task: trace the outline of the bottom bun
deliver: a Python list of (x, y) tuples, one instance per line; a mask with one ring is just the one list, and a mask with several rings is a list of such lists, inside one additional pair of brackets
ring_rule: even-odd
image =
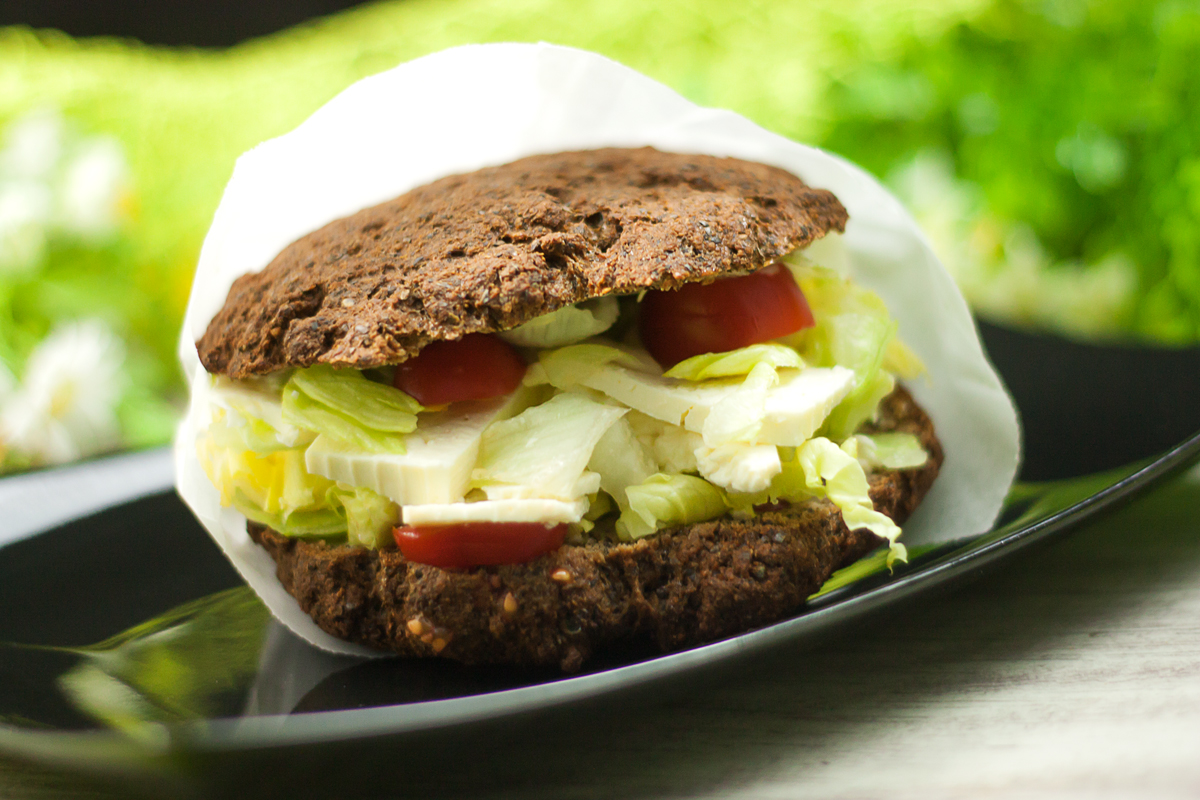
[[(796, 505), (778, 504), (749, 519), (722, 518), (669, 530), (632, 543), (598, 540), (582, 545), (566, 545), (529, 563), (451, 571), (408, 561), (395, 549), (377, 550), (289, 538), (251, 522), (249, 533), (275, 559), (279, 580), (320, 627), (337, 638), (408, 656), (440, 656), (468, 663), (555, 666), (572, 673), (597, 651), (620, 640), (649, 639), (664, 653), (723, 638), (778, 621), (796, 612), (835, 570), (862, 557), (884, 541), (866, 530), (848, 531), (837, 508), (826, 499)], [(876, 509), (903, 525), (936, 479), (944, 456), (930, 419), (905, 390), (899, 387), (881, 404), (879, 418), (867, 432), (900, 431), (915, 433), (931, 456), (922, 467), (869, 474), (870, 494)]]

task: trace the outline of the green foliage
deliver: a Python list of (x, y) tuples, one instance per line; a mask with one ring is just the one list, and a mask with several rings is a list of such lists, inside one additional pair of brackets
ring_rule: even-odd
[(1030, 227), (1051, 260), (1079, 271), (1117, 255), (1134, 266), (1137, 296), (1110, 325), (1141, 337), (1179, 343), (1200, 340), (1200, 157), (1200, 70), (1200, 5), (1172, 0), (1154, 2), (1063, 0), (997, 0), (981, 15), (959, 23), (934, 43), (911, 36), (894, 56), (865, 60), (840, 78), (829, 96), (834, 123), (823, 137), (824, 144), (885, 177), (933, 147), (950, 157), (955, 174), (978, 187), (974, 213), (1009, 227), (1017, 223)]

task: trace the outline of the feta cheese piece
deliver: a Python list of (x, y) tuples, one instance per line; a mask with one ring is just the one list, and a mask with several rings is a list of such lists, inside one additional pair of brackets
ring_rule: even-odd
[(478, 455), (482, 434), (489, 424), (519, 412), (528, 401), (528, 390), (519, 390), (508, 396), (487, 400), (455, 403), (441, 411), (419, 414), (417, 428), (405, 438), (406, 453), (400, 454), (370, 453), (323, 435), (317, 437), (305, 452), (305, 465), (308, 472), (349, 485), (368, 488), (405, 507), (411, 504), (452, 503), (462, 500), (468, 490), (472, 471)]
[[(581, 383), (649, 416), (696, 433), (703, 433), (705, 421), (716, 406), (740, 388), (742, 379), (721, 379), (694, 383), (672, 379), (615, 364), (607, 364), (582, 377)], [(754, 443), (788, 446), (800, 446), (813, 435), (827, 416), (854, 386), (854, 371), (837, 365), (831, 368), (779, 369), (778, 383), (766, 393), (762, 426)]]
[(773, 477), (781, 472), (782, 466), (777, 447), (773, 445), (750, 445), (738, 443), (726, 443), (713, 448), (701, 446), (694, 452), (701, 475), (712, 483), (732, 491), (749, 493), (762, 491), (768, 488)]
[(658, 465), (658, 471), (666, 473), (686, 473), (698, 471), (695, 450), (704, 445), (701, 435), (678, 426), (669, 424), (636, 411), (631, 411), (626, 418), (637, 437), (647, 448)]
[(542, 522), (547, 524), (576, 523), (581, 520), (589, 505), (587, 498), (570, 501), (542, 498), (522, 498), (450, 503), (406, 505), (402, 508), (402, 522), (407, 525), (441, 525), (474, 522)]
[(784, 370), (780, 371), (779, 384), (768, 393), (765, 404), (763, 423), (758, 439), (759, 443), (798, 447), (810, 439), (833, 410), (855, 387), (855, 373), (848, 368), (837, 366), (830, 368), (812, 368), (800, 370), (787, 377)]

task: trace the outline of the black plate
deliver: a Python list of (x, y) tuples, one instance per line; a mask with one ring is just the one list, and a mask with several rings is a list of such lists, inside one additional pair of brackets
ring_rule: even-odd
[(1028, 481), (1052, 480), (1115, 468), (1161, 453), (1200, 428), (1200, 407), (1195, 400), (1200, 378), (1200, 347), (1157, 347), (1146, 344), (1097, 344), (980, 321), (980, 331), (989, 356), (1004, 379), (1022, 414), (1025, 448), (1021, 479)]
[[(921, 553), (892, 576), (879, 571), (812, 601), (800, 616), (754, 632), (665, 657), (634, 650), (612, 654), (585, 673), (567, 678), (546, 671), (477, 669), (394, 659), (360, 660), (326, 654), (309, 647), (272, 621), (172, 491), (157, 492), (36, 533), (0, 549), (0, 607), (21, 612), (0, 614), (0, 753), (33, 755), (53, 743), (64, 756), (102, 741), (158, 753), (167, 742), (174, 751), (216, 752), (350, 740), (451, 728), (600, 697), (639, 686), (662, 685), (780, 644), (812, 638), (874, 610), (964, 576), (1131, 496), (1200, 456), (1200, 434), (1153, 461), (1136, 468), (1050, 484), (1017, 486), (1000, 526), (983, 535)], [(64, 476), (45, 472), (23, 478), (50, 497)], [(119, 460), (75, 469), (74, 477), (99, 469), (120, 477)]]
[(297, 787), (297, 776), (332, 758), (357, 765), (372, 762), (376, 771), (348, 770), (356, 776), (376, 775), (402, 751), (411, 763), (452, 742), (455, 748), (486, 746), (487, 737), (537, 715), (564, 714), (583, 720), (601, 708), (619, 708), (741, 670), (767, 650), (810, 643), (865, 616), (963, 578), (1131, 497), (1200, 458), (1199, 433), (1154, 459), (1101, 474), (1014, 487), (997, 527), (981, 535), (920, 552), (896, 572), (862, 570), (854, 581), (810, 601), (798, 616), (760, 630), (665, 657), (635, 648), (609, 654), (575, 677), (537, 670), (477, 668), (390, 659), (356, 659), (331, 655), (309, 647), (273, 621), (172, 491), (169, 454), (164, 451), (136, 454), (0, 481), (0, 583), (0, 713), (0, 756), (177, 791), (196, 789), (198, 776), (220, 774), (219, 793), (228, 795), (268, 762), (293, 777), (271, 785)]

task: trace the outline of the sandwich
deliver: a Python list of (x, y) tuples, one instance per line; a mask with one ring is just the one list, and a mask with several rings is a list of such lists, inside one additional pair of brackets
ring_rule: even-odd
[(374, 650), (479, 663), (550, 665), (574, 672), (596, 653), (623, 640), (645, 639), (667, 652), (738, 634), (794, 615), (834, 571), (881, 547), (889, 562), (905, 557), (899, 531), (934, 483), (944, 458), (932, 421), (902, 384), (923, 372), (882, 300), (837, 266), (848, 213), (835, 196), (780, 168), (749, 160), (639, 148), (582, 150), (534, 156), (439, 179), (320, 227), (284, 248), (264, 269), (239, 277), (194, 346), (206, 374), (192, 402), (203, 420), (187, 443), (224, 506), (245, 517), (249, 538), (272, 559), (278, 582), (324, 633)]

